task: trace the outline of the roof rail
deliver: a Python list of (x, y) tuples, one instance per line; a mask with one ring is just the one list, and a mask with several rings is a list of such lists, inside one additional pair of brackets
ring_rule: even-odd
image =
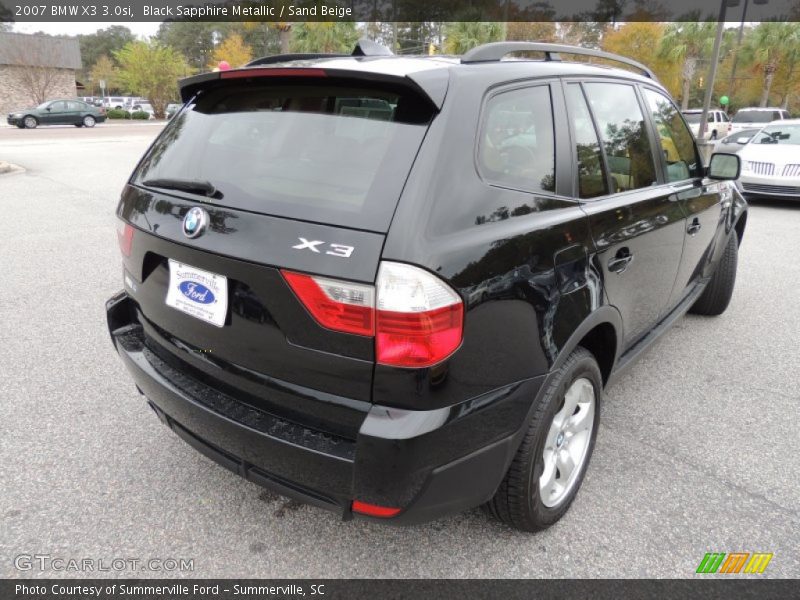
[(539, 52), (544, 53), (546, 61), (561, 61), (560, 53), (588, 56), (610, 60), (628, 65), (641, 71), (649, 78), (657, 81), (657, 78), (651, 69), (640, 63), (622, 56), (597, 50), (569, 45), (534, 42), (511, 41), (490, 43), (479, 46), (470, 50), (462, 56), (461, 62), (465, 64), (499, 61), (508, 54), (516, 52)]
[(355, 46), (352, 54), (330, 53), (292, 53), (273, 55), (255, 59), (244, 65), (247, 67), (259, 66), (292, 61), (307, 60), (314, 60), (324, 58), (339, 58), (351, 56), (357, 57), (362, 56), (394, 56), (390, 49), (382, 45), (367, 38), (361, 38)]

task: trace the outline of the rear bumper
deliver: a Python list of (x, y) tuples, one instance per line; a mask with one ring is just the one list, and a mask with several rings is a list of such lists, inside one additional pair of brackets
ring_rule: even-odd
[(346, 519), (355, 516), (350, 510), (353, 499), (381, 506), (401, 508), (399, 515), (380, 521), (401, 525), (420, 523), (478, 506), (493, 496), (520, 441), (529, 408), (544, 378), (520, 382), (455, 406), (432, 411), (408, 411), (373, 405), (363, 422), (356, 439), (350, 440), (315, 431), (261, 412), (190, 377), (160, 360), (148, 347), (141, 327), (131, 320), (134, 302), (123, 292), (107, 302), (107, 312), (112, 341), (135, 382), (163, 423), (198, 451), (250, 481), (294, 499), (336, 512)]

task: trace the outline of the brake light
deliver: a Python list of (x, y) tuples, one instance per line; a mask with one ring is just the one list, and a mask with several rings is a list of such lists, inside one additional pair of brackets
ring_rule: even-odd
[(459, 348), (463, 335), (463, 303), (460, 296), (436, 276), (420, 268), (400, 263), (382, 262), (379, 268), (376, 287), (286, 271), (281, 272), (298, 298), (319, 324), (334, 331), (375, 337), (376, 362), (386, 365), (409, 368), (429, 367), (446, 359)]
[(120, 220), (117, 227), (117, 234), (119, 246), (123, 256), (128, 257), (131, 255), (132, 246), (135, 229), (128, 223)]
[(377, 281), (376, 344), (376, 359), (378, 363), (393, 366), (416, 368), (431, 366), (447, 358), (457, 350), (461, 343), (463, 335), (463, 302), (458, 294), (438, 278), (425, 270), (407, 264), (383, 262), (379, 269)]
[(334, 280), (286, 271), (281, 272), (294, 292), (315, 319), (323, 326), (336, 331), (367, 336), (374, 336), (374, 290), (372, 286)]
[(371, 504), (357, 500), (354, 500), (351, 507), (353, 512), (375, 517), (387, 518), (392, 517), (399, 513), (401, 508), (387, 507)]
[(319, 77), (325, 77), (327, 74), (324, 69), (314, 68), (245, 68), (227, 71), (222, 71), (220, 75), (221, 79), (249, 78), (254, 77), (270, 77), (268, 76), (279, 77), (287, 76), (294, 77), (300, 76)]

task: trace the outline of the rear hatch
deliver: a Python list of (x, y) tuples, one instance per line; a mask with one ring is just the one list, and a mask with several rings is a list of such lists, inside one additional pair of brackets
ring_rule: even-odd
[(370, 401), (374, 359), (374, 338), (359, 331), (357, 312), (344, 314), (345, 327), (325, 325), (311, 313), (294, 274), (309, 274), (333, 283), (324, 289), (330, 298), (354, 305), (359, 302), (359, 283), (374, 283), (384, 239), (404, 184), (436, 108), (420, 89), (403, 80), (378, 82), (347, 74), (328, 76), (317, 69), (258, 70), (266, 76), (233, 76), (194, 91), (194, 99), (172, 120), (140, 162), (122, 196), (118, 211), (127, 291), (135, 299), (150, 350), (189, 375), (272, 414), (321, 431), (354, 439)]

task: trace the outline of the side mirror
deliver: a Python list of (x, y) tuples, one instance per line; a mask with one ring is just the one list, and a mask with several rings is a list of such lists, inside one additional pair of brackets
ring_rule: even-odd
[(47, 109), (46, 110), (49, 112), (51, 111), (51, 107), (49, 106), (45, 108)]
[(747, 137), (740, 137), (735, 141), (739, 144), (745, 145), (746, 144), (749, 142), (751, 138)]
[(710, 179), (721, 180), (735, 180), (739, 178), (741, 167), (741, 160), (739, 156), (735, 154), (721, 153), (714, 153), (711, 157), (707, 171), (707, 175)]

